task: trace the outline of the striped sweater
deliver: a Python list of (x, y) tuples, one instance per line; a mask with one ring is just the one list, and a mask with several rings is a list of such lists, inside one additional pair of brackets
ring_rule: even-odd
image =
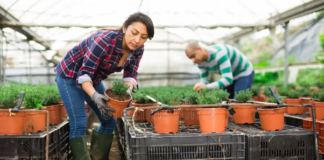
[[(206, 84), (208, 88), (213, 89), (223, 88), (228, 86), (233, 83), (233, 80), (250, 75), (252, 73), (253, 69), (252, 65), (246, 57), (237, 49), (228, 45), (213, 45), (215, 46), (210, 46), (205, 49), (208, 51), (208, 60), (203, 62), (198, 66), (200, 70), (201, 83)], [(221, 74), (222, 78), (215, 82), (209, 84), (209, 74), (210, 72)]]

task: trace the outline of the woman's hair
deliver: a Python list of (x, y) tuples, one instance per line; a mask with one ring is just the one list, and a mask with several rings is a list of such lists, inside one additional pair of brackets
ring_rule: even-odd
[(140, 12), (136, 12), (138, 13), (135, 13), (129, 16), (124, 23), (125, 27), (126, 28), (134, 22), (140, 22), (144, 24), (146, 26), (148, 34), (148, 38), (151, 39), (154, 37), (154, 26), (152, 21), (150, 17), (147, 16), (147, 15)]

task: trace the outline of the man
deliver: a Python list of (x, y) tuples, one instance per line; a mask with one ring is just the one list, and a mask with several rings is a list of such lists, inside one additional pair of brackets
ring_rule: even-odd
[[(201, 89), (207, 89), (205, 88), (214, 89), (225, 88), (230, 94), (229, 98), (233, 99), (236, 93), (241, 90), (251, 89), (252, 83), (253, 83), (254, 73), (252, 65), (246, 57), (237, 49), (231, 46), (227, 45), (217, 45), (211, 46), (204, 48), (199, 46), (198, 42), (190, 42), (187, 46), (185, 51), (188, 58), (192, 60), (196, 65), (197, 63), (200, 70), (201, 83), (196, 83), (193, 89), (197, 91)], [(208, 77), (210, 72), (221, 74), (222, 78), (215, 82), (209, 83)]]

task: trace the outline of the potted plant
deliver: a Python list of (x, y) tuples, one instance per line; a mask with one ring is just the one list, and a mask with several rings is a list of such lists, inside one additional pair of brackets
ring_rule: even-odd
[[(199, 121), (198, 116), (197, 109), (196, 107), (194, 108), (182, 108), (182, 109), (184, 112), (184, 117), (183, 117), (185, 125), (190, 126), (197, 126), (199, 125)], [(186, 93), (185, 98), (185, 103), (189, 105), (197, 105), (198, 103), (199, 93), (194, 91), (190, 91)]]
[[(257, 110), (260, 116), (261, 128), (266, 131), (273, 131), (280, 130), (284, 129), (284, 113), (286, 112), (286, 108), (284, 107), (261, 107), (263, 108), (258, 108)], [(272, 96), (268, 99), (268, 102), (272, 103), (276, 103), (276, 99)], [(283, 101), (283, 98), (282, 99)]]
[(44, 112), (37, 112), (41, 109), (45, 109), (45, 107), (40, 104), (41, 97), (43, 96), (42, 89), (40, 86), (35, 86), (31, 84), (26, 86), (24, 90), (25, 91), (24, 104), (25, 109), (27, 109), (34, 112), (26, 112), (26, 115), (24, 123), (24, 131), (27, 133), (31, 133), (41, 131), (45, 131), (46, 122), (46, 113)]
[[(212, 132), (218, 133), (222, 133), (225, 131), (227, 114), (226, 116), (227, 111), (228, 112), (226, 108), (220, 107), (217, 107), (213, 108), (203, 108), (197, 109), (199, 117), (199, 122), (201, 133), (214, 133)], [(221, 98), (217, 96), (217, 91), (213, 90), (206, 94), (201, 94), (201, 95), (198, 99), (198, 104), (214, 104), (221, 103), (222, 99)]]
[[(292, 90), (288, 92), (287, 96), (288, 97), (284, 99), (284, 103), (286, 104), (295, 105), (302, 105), (301, 99), (299, 99), (299, 93), (298, 91), (294, 91)], [(302, 107), (287, 107), (287, 114), (303, 114), (304, 112), (304, 108)]]
[(0, 109), (6, 109), (6, 111), (0, 111), (0, 135), (20, 135), (24, 133), (23, 125), (24, 125), (25, 112), (16, 112), (14, 113), (10, 112), (10, 109), (14, 108), (16, 104), (17, 100), (19, 96), (19, 93), (14, 91), (16, 87), (14, 84), (10, 84), (7, 86), (2, 86), (0, 90)]
[[(300, 88), (299, 90), (298, 88), (299, 95), (299, 99), (301, 99), (301, 103), (304, 104), (308, 104), (311, 99), (311, 94), (309, 88), (308, 89), (306, 88)], [(304, 109), (304, 113), (307, 113), (308, 112), (308, 108), (306, 106)]]
[[(215, 91), (215, 96), (220, 98), (222, 102), (223, 101), (227, 101), (229, 97), (229, 94), (226, 90), (220, 89), (216, 90)], [(230, 114), (228, 110), (225, 111), (226, 113), (225, 125), (226, 127), (228, 126), (228, 122), (229, 116)]]
[(59, 94), (57, 89), (56, 88), (40, 85), (39, 85), (42, 90), (43, 94), (41, 95), (40, 102), (41, 105), (45, 106), (46, 110), (50, 111), (49, 112), (49, 118), (50, 124), (59, 124), (62, 122), (62, 118), (61, 111), (62, 104), (59, 103), (61, 99), (60, 94)]
[[(147, 98), (146, 95), (153, 95), (146, 92), (138, 92), (138, 93), (132, 95), (134, 101), (132, 102), (131, 107), (148, 107), (156, 105), (153, 101)], [(142, 111), (137, 111), (134, 117), (135, 121), (138, 122), (144, 122), (148, 120), (147, 115), (148, 117), (150, 113), (150, 109), (145, 109)], [(130, 116), (133, 116), (134, 111), (132, 110), (130, 110), (129, 113)]]
[(237, 124), (244, 124), (246, 123), (251, 124), (255, 122), (255, 112), (256, 108), (254, 107), (249, 106), (249, 103), (246, 103), (252, 99), (253, 92), (248, 89), (246, 90), (242, 90), (237, 93), (235, 93), (236, 104), (240, 104), (240, 106), (232, 106), (236, 113), (232, 116), (232, 121)]
[(259, 86), (252, 86), (251, 90), (253, 94), (252, 98), (254, 101), (258, 101), (262, 102), (263, 101), (261, 97), (260, 96), (260, 90)]
[(290, 91), (288, 88), (284, 87), (280, 87), (278, 90), (278, 94), (279, 94), (285, 98), (287, 96), (289, 91)]
[(315, 115), (316, 119), (321, 120), (323, 120), (324, 118), (324, 91), (322, 91), (318, 93), (318, 102), (315, 102)]
[[(153, 115), (155, 130), (157, 133), (161, 134), (176, 133), (178, 132), (179, 120), (180, 110), (178, 109), (164, 109), (166, 110), (161, 110), (157, 112)], [(182, 97), (180, 94), (173, 94), (170, 92), (165, 92), (162, 94), (158, 94), (157, 96), (157, 100), (166, 105), (178, 105), (181, 103)]]
[(131, 95), (129, 95), (126, 91), (128, 90), (129, 86), (124, 83), (124, 81), (121, 81), (117, 79), (113, 82), (113, 88), (110, 88), (105, 90), (105, 96), (106, 96), (110, 99), (107, 103), (111, 108), (115, 109), (116, 112), (112, 114), (114, 118), (119, 118), (123, 116), (123, 112), (125, 108), (127, 108), (128, 105), (132, 99)]

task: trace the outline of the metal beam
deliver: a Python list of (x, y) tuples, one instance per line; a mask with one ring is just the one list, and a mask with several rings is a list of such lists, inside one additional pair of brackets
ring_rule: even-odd
[[(289, 21), (292, 19), (306, 15), (314, 12), (319, 11), (324, 9), (324, 0), (312, 0), (312, 1), (300, 5), (296, 7), (290, 9), (282, 13), (278, 14), (275, 16), (268, 18), (267, 21), (269, 21), (270, 24), (274, 24), (273, 25), (265, 26), (266, 27), (273, 27), (279, 24), (281, 24)], [(237, 41), (235, 40), (239, 39), (244, 36), (260, 30), (265, 29), (266, 28), (262, 28), (262, 24), (261, 27), (257, 27), (253, 29), (247, 28), (249, 29), (244, 29), (231, 35), (232, 36), (227, 36), (223, 38), (222, 39), (226, 42), (233, 41)]]
[[(38, 43), (42, 45), (47, 49), (50, 49), (50, 43), (46, 42), (42, 42), (38, 40), (41, 39), (39, 36), (28, 28), (25, 28), (29, 26), (11, 26), (9, 27), (19, 32), (24, 35), (29, 39), (32, 39)], [(1, 6), (0, 7), (0, 20), (3, 21), (7, 21), (13, 23), (19, 23), (19, 20), (9, 13)], [(0, 26), (4, 27), (6, 26), (4, 26), (0, 24)]]
[[(107, 26), (93, 25), (87, 25), (69, 24), (65, 24), (67, 25), (61, 24), (57, 25), (55, 24), (49, 25), (51, 24), (45, 24), (25, 23), (8, 21), (2, 21), (1, 20), (0, 25), (7, 27), (34, 27), (53, 28), (69, 28), (73, 27), (84, 28), (107, 28), (116, 29), (121, 27), (121, 25), (116, 26), (116, 25)], [(221, 27), (224, 28), (230, 28), (237, 27), (245, 29), (246, 28), (253, 28), (256, 26), (253, 24), (248, 25), (240, 24), (221, 24), (217, 25), (208, 26), (194, 25), (155, 25), (154, 27), (158, 29), (171, 28), (194, 28), (192, 29), (200, 28), (213, 29)], [(270, 24), (258, 24), (259, 27), (265, 27), (269, 25)]]

